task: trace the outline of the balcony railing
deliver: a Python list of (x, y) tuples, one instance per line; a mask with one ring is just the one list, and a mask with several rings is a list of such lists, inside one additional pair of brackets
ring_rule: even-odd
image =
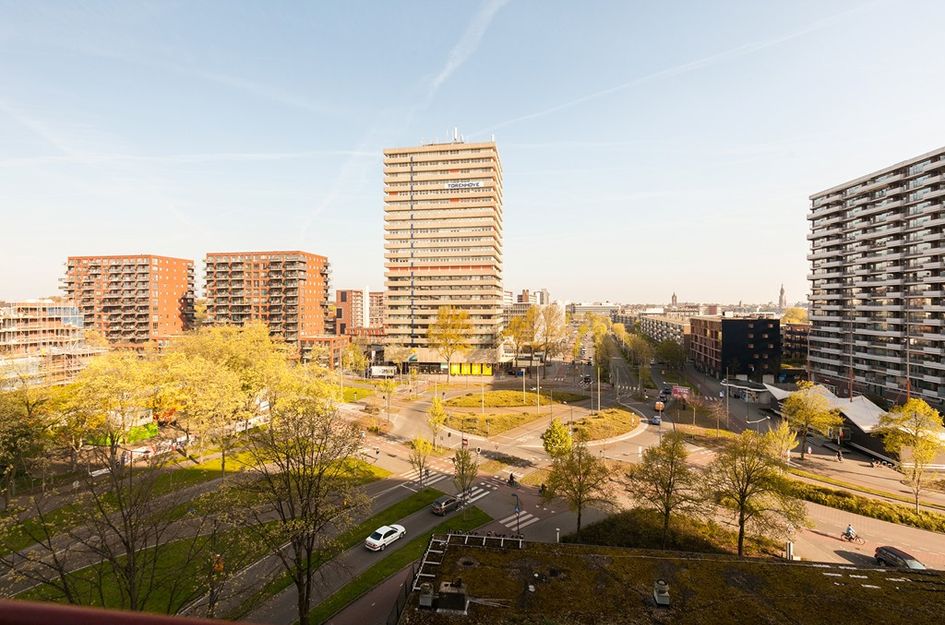
[(226, 622), (232, 625), (233, 621), (225, 621), (196, 618), (187, 618), (126, 611), (110, 610), (45, 603), (7, 600), (0, 600), (0, 625), (38, 625), (57, 624), (80, 625), (221, 625)]

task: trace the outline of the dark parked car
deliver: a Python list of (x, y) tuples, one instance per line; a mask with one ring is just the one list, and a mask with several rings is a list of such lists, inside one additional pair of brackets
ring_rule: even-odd
[(444, 495), (435, 500), (431, 506), (431, 511), (435, 514), (442, 516), (444, 516), (448, 513), (459, 508), (461, 502), (458, 497), (449, 495)]
[(881, 546), (876, 548), (874, 556), (877, 564), (887, 566), (916, 570), (923, 570), (927, 568), (913, 556), (901, 550), (891, 546)]

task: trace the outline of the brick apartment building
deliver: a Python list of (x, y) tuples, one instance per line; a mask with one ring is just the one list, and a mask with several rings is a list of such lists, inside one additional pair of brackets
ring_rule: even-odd
[(49, 300), (32, 300), (22, 302), (0, 303), (0, 388), (5, 384), (4, 378), (17, 378), (25, 381), (30, 385), (60, 384), (71, 381), (86, 365), (93, 356), (105, 349), (91, 346), (85, 341), (85, 329), (82, 315), (78, 308), (71, 304)]
[(780, 370), (781, 348), (780, 320), (760, 317), (748, 318), (732, 318), (713, 316), (698, 316), (690, 319), (689, 356), (698, 370), (719, 378), (728, 376), (745, 375), (754, 381), (763, 381), (765, 376), (776, 376)]
[(299, 348), (302, 338), (322, 336), (333, 332), (333, 315), (329, 314), (329, 299), (330, 269), (327, 257), (300, 251), (261, 251), (257, 252), (225, 252), (209, 253), (205, 256), (207, 312), (208, 322), (238, 324), (256, 320), (267, 323), (271, 334)]
[(353, 329), (362, 328), (367, 326), (365, 315), (367, 311), (365, 305), (365, 291), (354, 289), (337, 289), (334, 307), (334, 314), (335, 333), (339, 335), (353, 334)]
[(194, 265), (192, 260), (145, 254), (133, 255), (85, 256), (70, 256), (67, 261), (66, 274), (61, 284), (66, 298), (75, 304), (83, 316), (85, 327), (102, 332), (112, 346), (141, 348), (150, 343), (162, 344), (192, 327), (194, 316)]

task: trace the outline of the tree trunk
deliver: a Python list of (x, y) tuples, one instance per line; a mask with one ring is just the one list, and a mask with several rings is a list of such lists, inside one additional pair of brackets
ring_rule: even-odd
[(921, 488), (921, 474), (915, 464), (917, 459), (913, 458), (914, 467), (913, 468), (912, 485), (914, 493), (915, 509), (916, 514), (920, 512), (919, 505), (919, 499)]
[(738, 557), (743, 557), (744, 549), (745, 527), (745, 521), (744, 510), (740, 510), (739, 514), (738, 527), (738, 543), (737, 547)]
[(800, 458), (802, 462), (805, 458), (805, 456), (808, 445), (808, 429), (805, 425), (804, 432), (803, 441), (801, 449), (801, 456)]
[(667, 511), (664, 512), (662, 537), (661, 544), (661, 548), (665, 549), (669, 530), (670, 513)]
[(580, 543), (581, 528), (582, 522), (582, 506), (577, 506), (577, 521), (576, 534), (577, 542)]
[(226, 446), (225, 444), (221, 446), (221, 477), (225, 477), (226, 473), (225, 464), (226, 466)]
[(305, 592), (303, 583), (299, 582), (297, 586), (298, 595), (297, 600), (297, 606), (299, 617), (299, 625), (309, 625), (308, 611), (306, 608)]

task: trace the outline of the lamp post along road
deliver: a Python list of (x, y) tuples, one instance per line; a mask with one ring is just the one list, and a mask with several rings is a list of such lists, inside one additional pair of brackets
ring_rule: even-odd
[(522, 386), (523, 402), (523, 406), (527, 406), (526, 392), (525, 369), (521, 368), (520, 370), (522, 374)]
[(540, 416), (540, 374), (541, 368), (537, 366), (536, 371), (536, 405), (537, 409), (536, 416)]

